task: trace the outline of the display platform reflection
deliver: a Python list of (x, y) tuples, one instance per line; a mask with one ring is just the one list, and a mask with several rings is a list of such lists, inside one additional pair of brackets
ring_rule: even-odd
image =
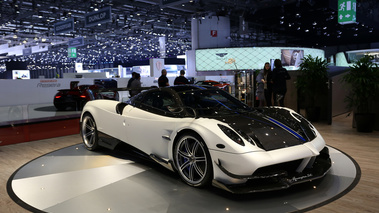
[(79, 144), (55, 151), (31, 161), (16, 171), (10, 178), (7, 185), (8, 193), (12, 199), (23, 207), (33, 212), (158, 212), (218, 212), (301, 212), (313, 209), (326, 204), (341, 197), (355, 187), (360, 178), (360, 168), (354, 160), (342, 152), (329, 146), (333, 167), (322, 180), (297, 185), (285, 190), (251, 194), (235, 195), (213, 187), (201, 189), (190, 187), (180, 180), (179, 176), (127, 149), (121, 148), (114, 151), (104, 150), (97, 152), (88, 151), (78, 140)]
[(79, 134), (79, 118), (82, 111), (59, 111), (50, 103), (42, 103), (40, 104), (19, 105), (13, 106), (4, 106), (0, 107), (0, 146), (13, 144), (38, 140), (63, 136), (73, 134)]
[(81, 111), (58, 111), (52, 103), (43, 103), (39, 104), (18, 105), (12, 106), (0, 106), (0, 126), (4, 126), (21, 124), (32, 123), (47, 121), (51, 121), (64, 119), (77, 118), (81, 115)]

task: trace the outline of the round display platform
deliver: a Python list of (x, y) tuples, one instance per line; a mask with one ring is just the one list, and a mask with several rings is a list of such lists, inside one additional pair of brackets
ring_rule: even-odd
[(293, 186), (285, 190), (239, 195), (232, 194), (213, 187), (201, 189), (190, 187), (180, 180), (178, 175), (152, 162), (124, 150), (103, 150), (99, 152), (93, 152), (86, 150), (82, 143), (49, 153), (31, 161), (15, 171), (8, 181), (7, 187), (8, 193), (13, 200), (24, 208), (34, 212), (89, 212), (93, 213), (100, 212), (142, 212), (147, 213), (154, 212), (158, 213), (177, 212), (218, 212), (292, 212), (309, 210), (319, 207), (339, 198), (355, 187), (360, 178), (360, 169), (357, 163), (350, 157), (333, 147), (329, 147), (331, 157), (333, 164), (331, 169), (323, 179)]

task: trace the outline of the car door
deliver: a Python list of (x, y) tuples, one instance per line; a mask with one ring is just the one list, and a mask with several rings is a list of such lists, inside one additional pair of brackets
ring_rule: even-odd
[(183, 118), (174, 110), (178, 108), (178, 104), (177, 100), (173, 94), (167, 91), (156, 90), (144, 96), (144, 98), (131, 110), (127, 113), (125, 122), (126, 126), (126, 135), (128, 143), (143, 151), (148, 154), (154, 154), (166, 158), (168, 157), (168, 146), (170, 142), (170, 135), (175, 130), (179, 123), (188, 122), (189, 118)]

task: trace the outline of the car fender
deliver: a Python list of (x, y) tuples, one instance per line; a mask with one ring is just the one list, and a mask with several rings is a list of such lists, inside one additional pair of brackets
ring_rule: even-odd
[(173, 131), (170, 137), (172, 141), (168, 147), (169, 158), (173, 159), (172, 153), (173, 153), (175, 141), (180, 134), (187, 130), (192, 131), (198, 134), (204, 141), (206, 145), (209, 150), (215, 150), (223, 152), (238, 154), (258, 151), (257, 152), (264, 151), (258, 147), (251, 144), (241, 137), (244, 142), (244, 146), (239, 145), (231, 139), (219, 128), (217, 124), (221, 124), (227, 126), (228, 124), (218, 121), (214, 119), (204, 118), (199, 118), (197, 119), (193, 119), (189, 122), (184, 122), (179, 125), (175, 131)]

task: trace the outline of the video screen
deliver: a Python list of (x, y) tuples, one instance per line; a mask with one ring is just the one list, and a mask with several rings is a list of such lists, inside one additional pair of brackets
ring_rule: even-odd
[(290, 66), (299, 67), (304, 57), (304, 50), (288, 49), (282, 49), (281, 52), (281, 56), (282, 66)]
[(12, 79), (30, 79), (30, 74), (29, 70), (13, 70), (12, 73), (13, 77), (12, 75)]

